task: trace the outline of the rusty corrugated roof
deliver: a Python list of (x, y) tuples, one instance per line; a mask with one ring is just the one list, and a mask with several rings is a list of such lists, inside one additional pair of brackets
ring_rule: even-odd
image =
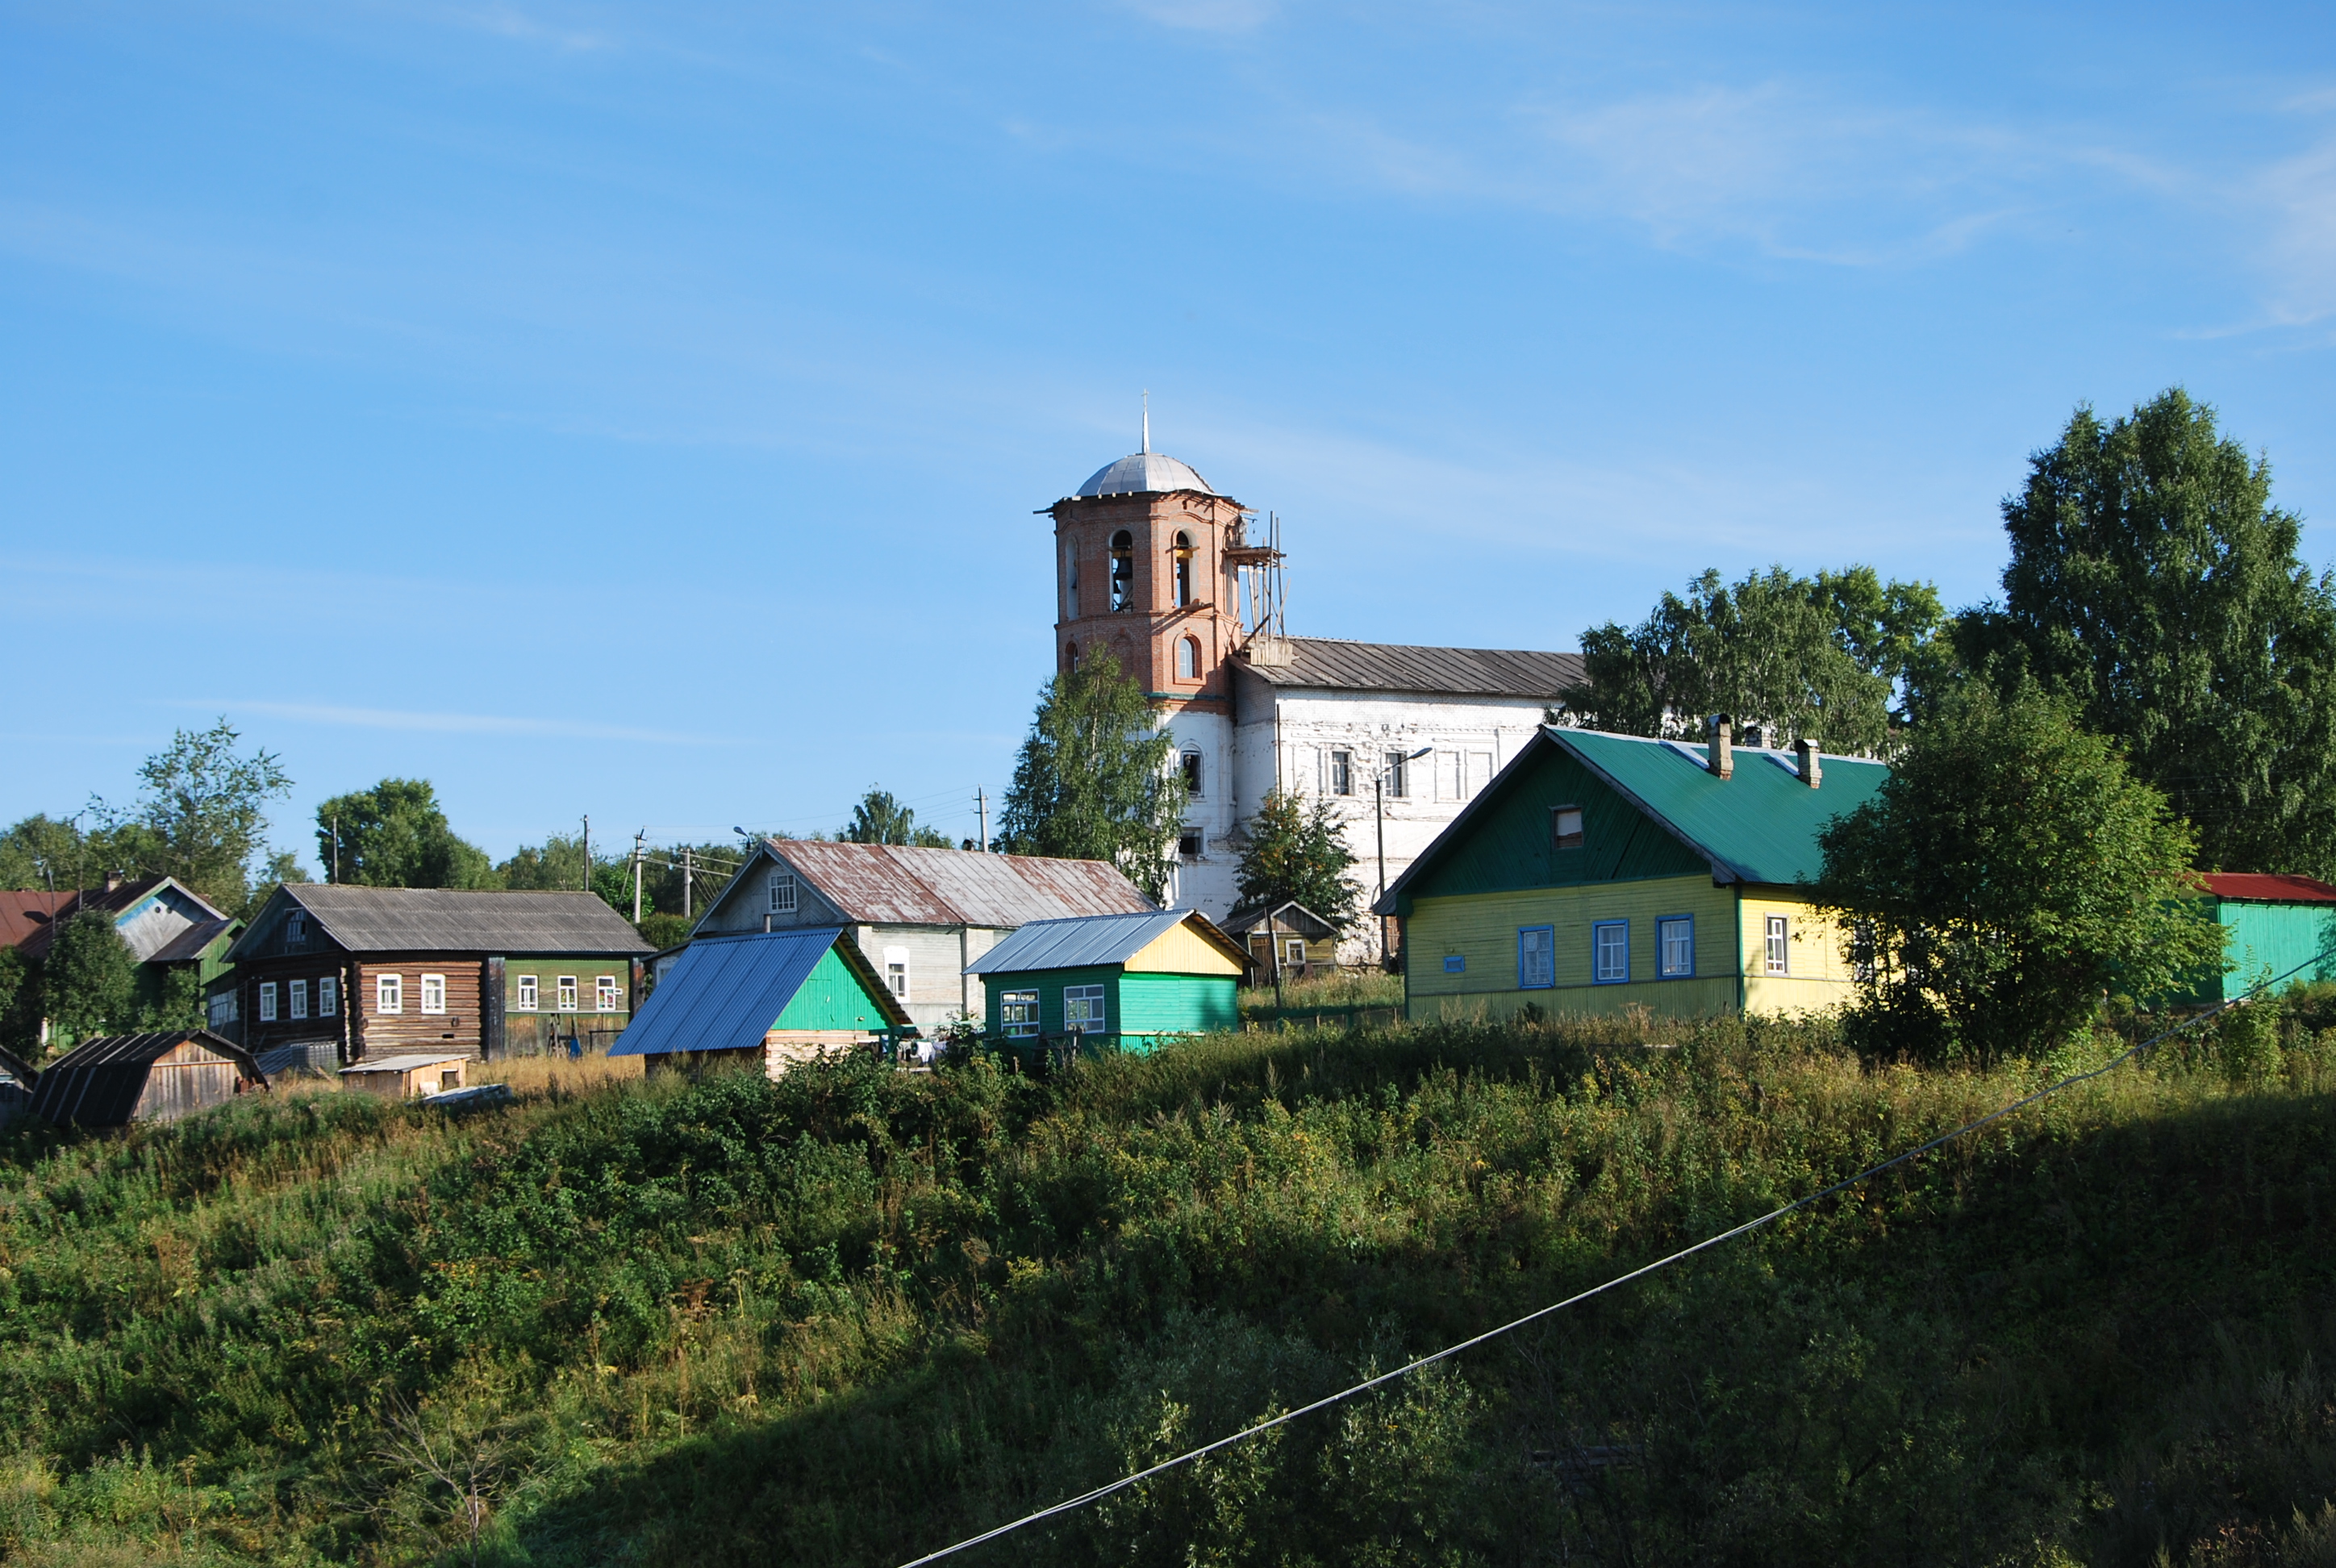
[(1159, 907), (1108, 862), (994, 854), (950, 849), (803, 841), (770, 841), (765, 849), (788, 865), (847, 920), (861, 924), (923, 924), (1012, 929), (1037, 920), (1090, 915), (1152, 912)]
[(1455, 696), (1490, 696), (1553, 700), (1561, 691), (1584, 680), (1584, 666), (1579, 653), (1485, 649), (1379, 644), (1313, 638), (1277, 638), (1288, 662), (1260, 662), (1243, 656), (1243, 668), (1276, 687), (1398, 691)]
[(2217, 898), (2245, 901), (2292, 903), (2336, 903), (2336, 887), (2312, 878), (2295, 874), (2209, 872), (2200, 876), (2207, 891)]

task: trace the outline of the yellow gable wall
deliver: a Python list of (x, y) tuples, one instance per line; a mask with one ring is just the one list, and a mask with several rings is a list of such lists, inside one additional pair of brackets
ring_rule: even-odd
[[(1852, 978), (1841, 929), (1788, 889), (1717, 887), (1701, 875), (1417, 900), (1406, 926), (1406, 1015), (1416, 1020), (1507, 1017), (1530, 1003), (1547, 1012), (1609, 1013), (1639, 1005), (1669, 1016), (1700, 1016), (1747, 1009), (1771, 1014), (1823, 1010), (1851, 999)], [(1656, 920), (1682, 913), (1695, 918), (1696, 972), (1692, 979), (1657, 978)], [(1624, 985), (1591, 983), (1591, 925), (1617, 919), (1630, 922), (1630, 981)], [(1553, 927), (1555, 988), (1525, 991), (1518, 987), (1518, 934), (1521, 927)], [(1774, 913), (1787, 920), (1787, 975), (1776, 978), (1766, 973), (1766, 920)], [(1446, 972), (1445, 959), (1456, 955), (1465, 959), (1463, 973)]]
[(1125, 972), (1157, 972), (1161, 973), (1240, 976), (1244, 967), (1192, 929), (1189, 923), (1178, 923), (1130, 958), (1124, 966)]

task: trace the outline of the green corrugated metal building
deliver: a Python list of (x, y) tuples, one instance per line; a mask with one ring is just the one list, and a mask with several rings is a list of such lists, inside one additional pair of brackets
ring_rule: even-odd
[(1016, 1051), (1066, 1044), (1076, 1049), (1152, 1049), (1166, 1039), (1238, 1027), (1237, 989), (1248, 965), (1242, 948), (1196, 911), (1174, 911), (1037, 921), (1024, 926), (966, 969), (986, 984), (986, 1034), (992, 1041)]
[(1806, 889), (1823, 867), (1817, 835), (1828, 821), (1871, 800), (1889, 774), (1882, 763), (1823, 755), (1806, 742), (1789, 751), (1736, 746), (1721, 737), (1709, 746), (1546, 726), (1406, 871), (1377, 908), (1404, 919), (1406, 1015), (1415, 1019), (1509, 1016), (1521, 1010), (1616, 1012), (1638, 1005), (1666, 1015), (1816, 1011), (1845, 1000), (1854, 978), (1838, 922), (1813, 904)]
[(2217, 872), (2203, 875), (2204, 896), (2227, 934), (2226, 958), (2230, 967), (2220, 976), (2203, 981), (2191, 999), (2205, 1005), (2235, 998), (2268, 977), (2287, 976), (2280, 989), (2321, 980), (2336, 980), (2336, 963), (2324, 956), (2336, 945), (2336, 887), (2304, 876)]

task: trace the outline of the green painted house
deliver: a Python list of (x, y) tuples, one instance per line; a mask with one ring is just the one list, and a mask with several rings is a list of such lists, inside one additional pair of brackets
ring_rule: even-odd
[(832, 1052), (870, 1047), (914, 1033), (907, 1014), (842, 927), (698, 938), (674, 961), (608, 1053), (612, 1056), (641, 1055), (652, 1069), (687, 1058), (695, 1066), (728, 1060), (754, 1063), (774, 1077), (793, 1063)]
[(1238, 1027), (1238, 989), (1249, 964), (1241, 947), (1197, 911), (1169, 911), (1043, 920), (1026, 924), (966, 968), (984, 982), (987, 998), (986, 1036), (1008, 1049), (1034, 1051), (1050, 1044), (1081, 1049), (1151, 1050), (1167, 1039)]
[(2336, 960), (2328, 956), (2336, 946), (2336, 886), (2299, 875), (2215, 872), (2202, 875), (2203, 896), (2227, 934), (2225, 956), (2230, 967), (2222, 975), (2202, 981), (2189, 999), (2207, 1005), (2236, 998), (2268, 977), (2285, 977), (2278, 989), (2336, 979)]
[(1619, 1012), (1636, 1006), (1670, 1016), (1819, 1011), (1845, 1000), (1855, 977), (1844, 930), (1807, 893), (1822, 865), (1817, 835), (1827, 822), (1872, 798), (1889, 773), (1882, 763), (1823, 755), (1806, 740), (1788, 751), (1735, 746), (1724, 720), (1705, 745), (1545, 726), (1396, 881), (1376, 909), (1403, 919), (1406, 1016), (1416, 1020), (1509, 1017), (1532, 1005), (1544, 1012)]

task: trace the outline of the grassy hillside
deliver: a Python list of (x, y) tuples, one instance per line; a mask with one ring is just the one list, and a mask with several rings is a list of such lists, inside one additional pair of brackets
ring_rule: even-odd
[[(268, 1096), (176, 1127), (103, 1140), (22, 1131), (0, 1144), (0, 1549), (20, 1562), (892, 1563), (1495, 1321), (1815, 1187), (2040, 1082), (2042, 1066), (1971, 1075), (1864, 1067), (1819, 1028), (1639, 1030), (1618, 1025), (1231, 1037), (1032, 1082), (978, 1067), (904, 1076), (867, 1066), (550, 1092), (464, 1119), (349, 1096)], [(2336, 1563), (2335, 1057), (2292, 1023), (2275, 1067), (2260, 1033), (2085, 1086), (1823, 1209), (1327, 1417), (1318, 1417), (967, 1563)]]

